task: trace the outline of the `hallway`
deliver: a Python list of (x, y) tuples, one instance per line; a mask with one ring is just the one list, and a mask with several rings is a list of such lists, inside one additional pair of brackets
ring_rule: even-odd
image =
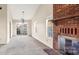
[(1, 46), (0, 49), (0, 55), (46, 55), (46, 54), (43, 50), (44, 48), (48, 48), (33, 38), (29, 36), (15, 36), (17, 37), (12, 37), (12, 38), (9, 44)]
[[(51, 20), (53, 19), (52, 12), (53, 12), (52, 9), (52, 7), (53, 9), (52, 4), (44, 4), (46, 5), (42, 4), (5, 4), (7, 5), (3, 4), (0, 4), (1, 7), (0, 12), (0, 55), (48, 55), (46, 54), (51, 55), (47, 53), (47, 51), (49, 52), (48, 48), (49, 49), (51, 50), (53, 47), (53, 35), (51, 34), (53, 32), (53, 25), (52, 21)], [(52, 32), (50, 33), (47, 32)], [(50, 20), (51, 22), (49, 22)]]

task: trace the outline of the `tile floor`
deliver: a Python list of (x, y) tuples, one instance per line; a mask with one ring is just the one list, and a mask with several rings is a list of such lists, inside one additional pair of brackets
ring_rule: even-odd
[(47, 48), (47, 47), (38, 41), (33, 38), (29, 36), (16, 36), (11, 39), (9, 44), (0, 46), (0, 55), (46, 55), (48, 54), (44, 52), (43, 49)]

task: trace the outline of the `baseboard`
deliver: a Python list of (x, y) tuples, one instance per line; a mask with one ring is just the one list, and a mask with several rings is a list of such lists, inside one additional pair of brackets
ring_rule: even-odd
[(54, 49), (50, 47), (44, 43), (35, 38), (36, 37), (30, 36), (35, 39), (42, 44), (46, 46), (51, 49)]

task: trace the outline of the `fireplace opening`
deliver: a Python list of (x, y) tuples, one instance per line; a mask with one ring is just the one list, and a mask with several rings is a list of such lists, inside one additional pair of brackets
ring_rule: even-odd
[(64, 45), (65, 49), (65, 52), (64, 53), (68, 55), (72, 55), (73, 54), (72, 51), (72, 40), (66, 39), (65, 40), (65, 47)]
[(74, 40), (69, 38), (70, 39), (62, 37), (59, 39), (58, 38), (59, 48), (59, 52), (64, 55), (79, 55), (79, 41), (78, 40)]

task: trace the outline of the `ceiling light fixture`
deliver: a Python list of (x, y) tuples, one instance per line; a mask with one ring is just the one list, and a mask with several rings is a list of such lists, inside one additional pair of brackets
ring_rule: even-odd
[(23, 24), (24, 22), (24, 11), (22, 11), (22, 17), (21, 20)]

